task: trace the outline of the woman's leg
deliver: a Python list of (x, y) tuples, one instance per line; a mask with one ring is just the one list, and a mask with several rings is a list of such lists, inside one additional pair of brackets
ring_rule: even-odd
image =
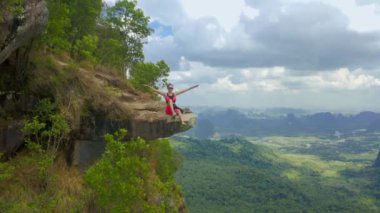
[(179, 116), (182, 126), (183, 125), (186, 123), (183, 121), (181, 110), (179, 109), (175, 109), (176, 114)]

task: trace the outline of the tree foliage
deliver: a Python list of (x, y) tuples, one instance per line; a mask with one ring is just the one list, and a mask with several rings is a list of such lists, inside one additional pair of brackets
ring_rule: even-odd
[(102, 8), (102, 0), (66, 0), (66, 1), (70, 8), (70, 13), (69, 11), (70, 19), (70, 27), (68, 32), (69, 36), (71, 55), (76, 55), (75, 49), (77, 42), (87, 35), (92, 35), (95, 31), (97, 18), (98, 18), (101, 12)]
[[(5, 14), (7, 13), (17, 16), (23, 15), (22, 14), (24, 10), (24, 7), (23, 7), (25, 0), (8, 0), (6, 1), (0, 1), (0, 14)], [(0, 16), (0, 22), (3, 21), (4, 16)]]
[(30, 147), (40, 147), (54, 154), (56, 153), (62, 144), (62, 142), (66, 140), (70, 131), (70, 126), (62, 115), (56, 111), (56, 106), (48, 99), (42, 99), (38, 104), (35, 110), (34, 115), (32, 119), (26, 121), (24, 126), (23, 131), (26, 135), (26, 141)]
[(148, 142), (140, 138), (135, 139), (131, 141), (125, 141), (126, 130), (121, 129), (113, 135), (108, 134), (104, 137), (107, 143), (105, 152), (100, 160), (86, 172), (85, 179), (88, 186), (95, 193), (97, 202), (103, 209), (113, 212), (168, 212), (175, 211), (175, 207), (172, 203), (178, 203), (178, 199), (172, 188), (176, 188), (174, 180), (174, 173), (177, 168), (172, 150), (167, 140), (160, 140)]
[(125, 75), (126, 70), (130, 70), (132, 78), (133, 85), (139, 89), (143, 89), (142, 84), (147, 84), (153, 87), (160, 79), (164, 79), (168, 76), (169, 70), (168, 66), (163, 60), (156, 63), (144, 62), (143, 46), (147, 38), (153, 31), (149, 26), (149, 17), (145, 15), (143, 10), (137, 8), (137, 0), (122, 0), (118, 1), (112, 6), (105, 4), (103, 5), (101, 0), (49, 0), (48, 3), (50, 15), (47, 29), (43, 36), (43, 41), (49, 48), (60, 51), (67, 52), (77, 60), (86, 60), (96, 64), (102, 64), (115, 68)]
[(162, 60), (154, 64), (150, 62), (146, 63), (141, 62), (139, 63), (135, 63), (132, 68), (131, 71), (131, 81), (134, 86), (139, 89), (143, 90), (147, 88), (143, 85), (148, 85), (154, 87), (156, 87), (155, 83), (159, 81), (160, 78), (162, 80), (162, 84), (163, 84), (168, 80), (166, 80), (169, 75), (170, 67)]
[(124, 61), (124, 67), (130, 68), (134, 62), (142, 62), (144, 59), (143, 49), (144, 39), (148, 37), (152, 33), (152, 29), (148, 27), (149, 21), (149, 17), (145, 16), (143, 10), (136, 8), (137, 2), (136, 0), (121, 0), (116, 2), (114, 6), (107, 8), (107, 15), (105, 18), (105, 23), (114, 30), (121, 36), (121, 41), (123, 45), (124, 49), (123, 59)]
[(62, 50), (68, 50), (70, 47), (70, 43), (68, 37), (68, 32), (71, 27), (70, 14), (70, 8), (68, 4), (63, 1), (49, 0), (48, 3), (49, 15), (48, 24), (45, 32), (43, 36), (43, 40), (50, 48)]

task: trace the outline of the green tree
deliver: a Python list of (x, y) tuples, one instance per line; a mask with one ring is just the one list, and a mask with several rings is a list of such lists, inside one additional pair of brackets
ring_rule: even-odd
[(144, 211), (147, 203), (144, 199), (144, 180), (147, 180), (149, 168), (148, 168), (146, 160), (141, 156), (141, 152), (145, 149), (146, 145), (143, 140), (137, 140), (132, 143), (126, 144), (120, 143), (120, 139), (108, 134), (105, 138), (107, 142), (107, 147), (101, 161), (87, 171), (85, 179), (90, 188), (94, 190), (97, 196), (97, 202), (104, 208), (117, 212), (137, 210)]
[(115, 39), (123, 44), (122, 56), (123, 64), (122, 68), (126, 69), (131, 67), (133, 63), (138, 62), (142, 62), (144, 59), (143, 49), (144, 39), (148, 37), (153, 31), (148, 25), (150, 18), (144, 14), (143, 10), (136, 8), (137, 2), (136, 0), (121, 0), (117, 2), (116, 1), (115, 5), (106, 9), (107, 14), (104, 20), (108, 27), (114, 29), (117, 34), (113, 34), (112, 39)]
[(169, 74), (170, 70), (169, 66), (164, 62), (166, 61), (161, 60), (155, 64), (150, 62), (146, 63), (141, 62), (133, 64), (133, 65), (131, 69), (131, 81), (135, 88), (142, 90), (146, 90), (147, 88), (143, 85), (148, 85), (154, 87), (156, 87), (156, 83), (161, 79), (163, 83), (167, 81), (167, 78)]
[(99, 39), (96, 35), (86, 35), (76, 43), (75, 48), (75, 52), (77, 53), (78, 57), (79, 60), (85, 59), (89, 60), (95, 63), (97, 62), (97, 57), (96, 59), (95, 54), (97, 47)]
[(30, 147), (40, 147), (47, 150), (53, 154), (57, 153), (57, 152), (60, 147), (62, 142), (66, 140), (70, 131), (70, 127), (63, 115), (59, 114), (56, 110), (55, 104), (51, 103), (49, 99), (42, 99), (38, 104), (35, 111), (32, 119), (26, 121), (24, 126), (23, 131), (26, 135), (26, 141)]
[(109, 134), (105, 135), (106, 145), (106, 149), (101, 159), (93, 166), (88, 169), (85, 175), (85, 181), (88, 186), (95, 194), (97, 203), (107, 211), (116, 212), (176, 212), (176, 203), (178, 206), (180, 192), (175, 190), (179, 188), (175, 185), (174, 176), (177, 167), (174, 158), (173, 152), (167, 140), (146, 141), (140, 138), (134, 139), (130, 141), (125, 141), (126, 130), (121, 129), (113, 135)]
[(51, 0), (48, 1), (49, 17), (47, 27), (45, 32), (43, 36), (43, 41), (51, 48), (64, 50), (68, 50), (70, 46), (70, 41), (69, 43), (67, 32), (71, 27), (70, 14), (70, 9), (68, 4), (63, 1)]
[(112, 26), (103, 19), (101, 19), (97, 31), (97, 35), (99, 39), (98, 46), (96, 53), (96, 56), (100, 64), (107, 65), (115, 68), (123, 72), (125, 64), (125, 48), (123, 40), (123, 36), (114, 29), (113, 30)]
[[(88, 38), (94, 38), (89, 35), (95, 35), (96, 24), (102, 9), (102, 0), (48, 0), (49, 17), (47, 30), (45, 32), (43, 40), (49, 47), (67, 51), (70, 50), (71, 56), (76, 56), (83, 57), (83, 51), (90, 51), (93, 49), (82, 49), (88, 47), (92, 48), (92, 46), (83, 46), (83, 42), (89, 42)], [(78, 53), (78, 49), (77, 45), (78, 41), (81, 41), (82, 52)]]
[(75, 56), (77, 53), (75, 48), (78, 41), (82, 39), (86, 35), (92, 35), (95, 31), (97, 20), (100, 15), (103, 5), (102, 0), (66, 0), (70, 8), (70, 19), (71, 23), (69, 31), (70, 51), (72, 56)]

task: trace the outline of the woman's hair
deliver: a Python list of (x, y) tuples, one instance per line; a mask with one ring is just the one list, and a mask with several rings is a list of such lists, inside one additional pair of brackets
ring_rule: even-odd
[(173, 84), (172, 83), (168, 83), (167, 86), (167, 88), (172, 87), (173, 87)]

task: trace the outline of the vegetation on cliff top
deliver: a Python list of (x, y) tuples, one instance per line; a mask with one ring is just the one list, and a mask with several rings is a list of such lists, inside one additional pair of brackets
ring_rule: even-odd
[(155, 63), (144, 62), (143, 46), (147, 37), (154, 31), (149, 26), (149, 17), (145, 15), (143, 11), (136, 7), (138, 1), (132, 0), (125, 0), (117, 1), (113, 7), (102, 3), (102, 0), (83, 0), (65, 1), (48, 0), (50, 15), (47, 28), (43, 36), (42, 43), (46, 45), (49, 49), (60, 52), (69, 52), (71, 57), (78, 61), (85, 61), (94, 65), (102, 65), (116, 69), (124, 76), (127, 70), (131, 70), (131, 82), (138, 88), (142, 89), (141, 83), (156, 87), (155, 83), (160, 79), (168, 76), (169, 68), (167, 64), (163, 61)]
[[(0, 90), (12, 95), (12, 101), (7, 102), (8, 106), (0, 108), (0, 121), (4, 120), (21, 119), (25, 120), (26, 148), (7, 161), (0, 163), (0, 210), (7, 212), (21, 211), (26, 212), (64, 212), (68, 211), (78, 212), (98, 210), (139, 212), (144, 210), (176, 212), (184, 209), (180, 188), (176, 184), (173, 177), (177, 167), (177, 158), (167, 140), (147, 141), (139, 138), (126, 142), (120, 134), (106, 136), (107, 146), (102, 159), (87, 171), (85, 178), (77, 169), (67, 166), (63, 152), (73, 129), (77, 129), (82, 114), (88, 113), (91, 107), (106, 108), (108, 115), (127, 116), (118, 106), (109, 106), (116, 93), (122, 93), (124, 89), (135, 94), (142, 94), (133, 88), (146, 92), (142, 84), (146, 84), (155, 87), (160, 80), (164, 82), (171, 68), (163, 61), (153, 62), (144, 62), (143, 46), (147, 37), (154, 31), (148, 26), (149, 18), (142, 10), (136, 7), (137, 0), (122, 0), (111, 6), (103, 4), (101, 0), (47, 0), (50, 14), (47, 27), (41, 37), (35, 39), (30, 54), (30, 65), (19, 82), (12, 67), (0, 73)], [(92, 72), (98, 74), (105, 73), (102, 77), (118, 86), (114, 87), (101, 83), (95, 85), (87, 74)], [(6, 10), (13, 12), (24, 9), (22, 5), (14, 0)], [(130, 71), (130, 80), (125, 79), (126, 70)]]

